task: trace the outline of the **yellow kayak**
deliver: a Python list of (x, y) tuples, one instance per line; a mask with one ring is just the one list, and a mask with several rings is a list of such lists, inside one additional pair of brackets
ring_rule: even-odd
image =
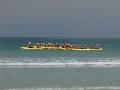
[(46, 49), (51, 50), (49, 49), (54, 50), (67, 50), (80, 51), (100, 51), (105, 50), (103, 48), (93, 49), (88, 48), (86, 49), (81, 49), (69, 48), (65, 49), (67, 48), (57, 47), (42, 47), (38, 48), (35, 46), (33, 46), (33, 48), (24, 47), (20, 47), (21, 49), (28, 50), (42, 50)]

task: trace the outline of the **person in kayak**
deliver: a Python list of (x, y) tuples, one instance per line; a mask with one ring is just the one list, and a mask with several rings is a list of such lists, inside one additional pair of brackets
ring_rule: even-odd
[(99, 44), (96, 44), (95, 49), (99, 49), (100, 48)]
[(90, 47), (88, 48), (93, 49), (94, 48), (93, 45), (90, 44)]
[(32, 42), (28, 42), (27, 46), (28, 48), (32, 48), (33, 47)]
[(87, 49), (87, 44), (85, 44), (84, 47), (84, 49)]
[(38, 48), (40, 48), (41, 44), (40, 46), (40, 43), (37, 43), (36, 46)]

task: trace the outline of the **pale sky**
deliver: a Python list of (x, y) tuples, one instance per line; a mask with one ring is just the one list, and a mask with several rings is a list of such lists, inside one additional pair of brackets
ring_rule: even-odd
[(51, 37), (119, 37), (120, 35), (120, 0), (0, 0), (0, 37), (46, 37), (50, 36)]

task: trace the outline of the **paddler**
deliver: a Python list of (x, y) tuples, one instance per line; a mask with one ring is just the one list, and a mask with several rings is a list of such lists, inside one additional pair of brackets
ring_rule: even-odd
[(80, 45), (77, 44), (75, 48), (78, 49), (80, 49)]
[(96, 43), (95, 49), (99, 49), (100, 48), (98, 43), (97, 45)]
[(37, 43), (36, 46), (38, 48), (40, 48), (40, 43)]
[(33, 46), (32, 47), (32, 42), (28, 42), (27, 46), (28, 48), (32, 48)]
[(87, 44), (85, 44), (83, 48), (83, 49), (87, 49)]

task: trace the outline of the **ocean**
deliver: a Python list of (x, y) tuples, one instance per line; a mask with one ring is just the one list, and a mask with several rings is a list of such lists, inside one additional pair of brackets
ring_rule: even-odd
[[(15, 38), (11, 38), (5, 37), (7, 38), (0, 38), (0, 90), (53, 90), (97, 90), (95, 89), (102, 90), (109, 90), (120, 89), (120, 39), (82, 39), (76, 38), (78, 39), (72, 38)], [(65, 50), (67, 51), (57, 50), (37, 50), (35, 51), (23, 50), (19, 47), (24, 46), (30, 41), (34, 43), (40, 42), (41, 43), (49, 43), (49, 42), (61, 44), (64, 43), (79, 44), (83, 47), (85, 44), (90, 45), (90, 44), (95, 45), (98, 43), (101, 45), (99, 46), (105, 49), (102, 51), (71, 51)]]

